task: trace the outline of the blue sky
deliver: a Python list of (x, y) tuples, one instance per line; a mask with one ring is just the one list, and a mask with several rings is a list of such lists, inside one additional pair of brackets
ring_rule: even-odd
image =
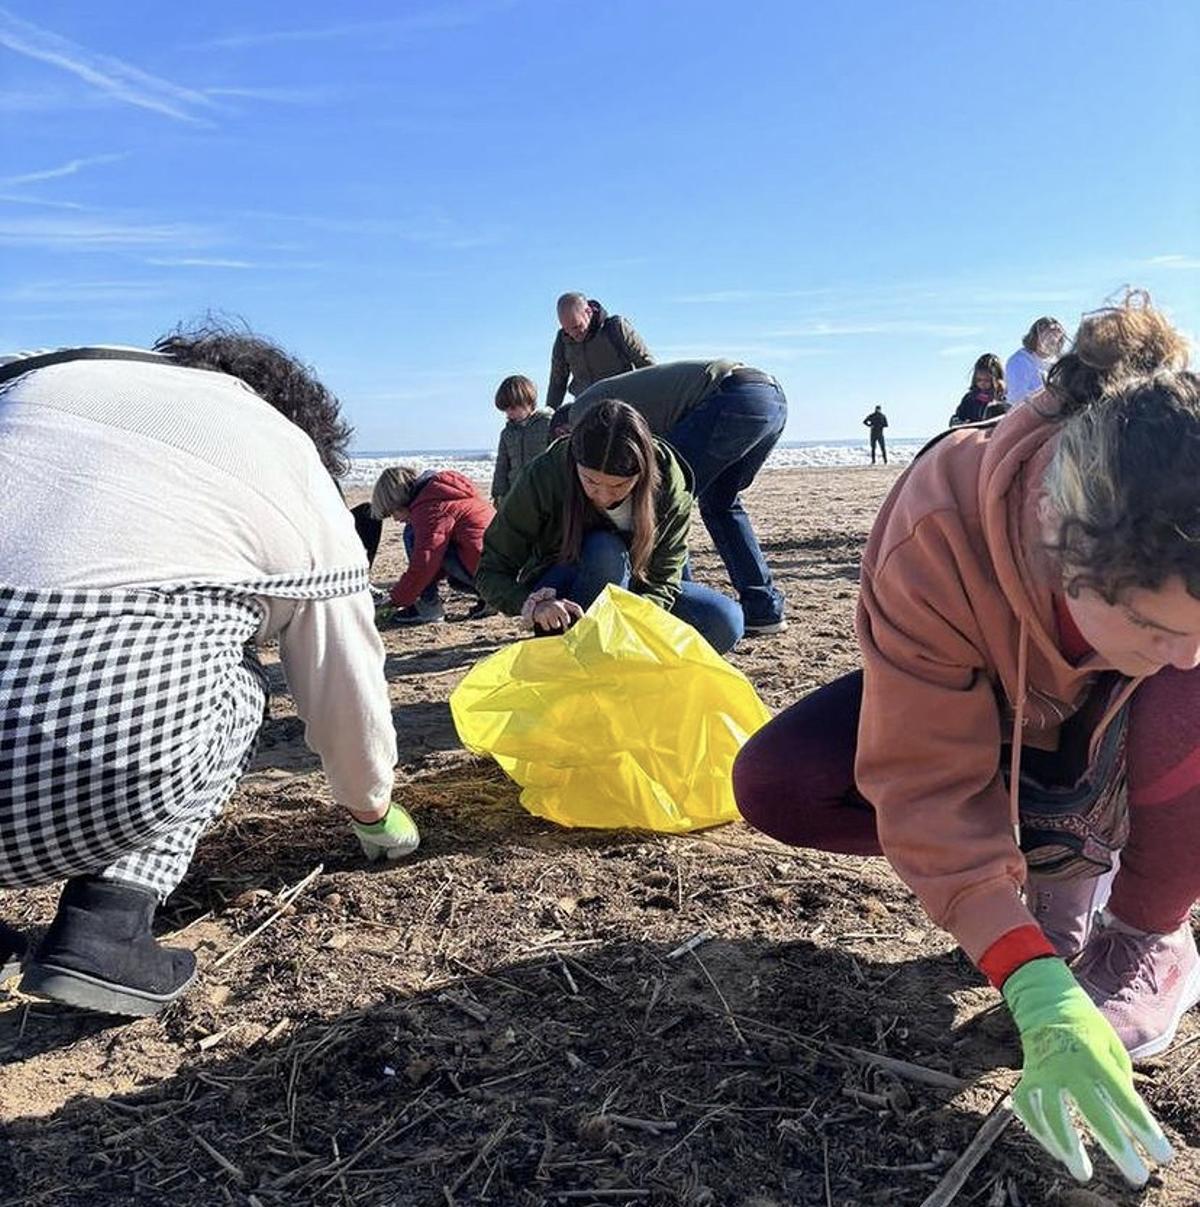
[(209, 308), (240, 316), (317, 367), (357, 427), (359, 449), (491, 447), (500, 423), (490, 399), (501, 376), (524, 371), (545, 389), (557, 294), (580, 288), (631, 319), (660, 359), (726, 355), (774, 372), (790, 396), (789, 440), (854, 437), (868, 407), (883, 403), (895, 436), (930, 434), (946, 420), (980, 351), (1009, 355), (1034, 316), (1056, 314), (1068, 327), (1126, 283), (1145, 285), (1188, 331), (1200, 332), (1199, 4), (1186, 0), (964, 4), (961, 0), (811, 4), (780, 0), (610, 0), (585, 6), (533, 0), (172, 6), (133, 0), (111, 5), (16, 0), (0, 10), (0, 349), (92, 342), (142, 343)]

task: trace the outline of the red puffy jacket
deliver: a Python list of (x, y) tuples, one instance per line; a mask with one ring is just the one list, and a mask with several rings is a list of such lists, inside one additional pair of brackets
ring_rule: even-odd
[(484, 533), (495, 514), (493, 506), (481, 496), (472, 481), (457, 471), (438, 472), (420, 488), (411, 500), (408, 521), (412, 528), (414, 543), (407, 569), (391, 590), (391, 601), (395, 606), (404, 607), (414, 604), (426, 586), (437, 579), (449, 547), (453, 545), (465, 568), (474, 576), (480, 559)]

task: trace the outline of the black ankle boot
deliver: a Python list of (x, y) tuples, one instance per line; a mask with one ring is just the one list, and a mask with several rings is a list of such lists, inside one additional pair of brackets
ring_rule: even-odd
[(19, 974), (27, 951), (27, 942), (22, 934), (0, 920), (0, 985)]
[(23, 992), (98, 1012), (134, 1016), (153, 1015), (183, 994), (196, 975), (195, 959), (190, 951), (160, 946), (152, 936), (151, 924), (157, 904), (154, 894), (100, 877), (77, 877), (66, 882), (54, 920), (25, 973), (19, 988)]

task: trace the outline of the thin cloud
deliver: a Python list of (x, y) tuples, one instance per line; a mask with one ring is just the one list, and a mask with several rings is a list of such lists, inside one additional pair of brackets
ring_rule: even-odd
[(679, 304), (697, 305), (765, 301), (806, 297), (828, 296), (838, 291), (827, 288), (814, 289), (779, 290), (733, 289), (718, 290), (680, 295), (669, 299), (672, 303)]
[(918, 320), (884, 320), (880, 321), (843, 322), (812, 321), (793, 327), (773, 330), (765, 334), (770, 338), (807, 339), (812, 338), (836, 338), (883, 334), (924, 335), (948, 338), (963, 337), (979, 334), (984, 330), (981, 326), (930, 322)]
[(978, 345), (958, 344), (945, 347), (938, 350), (937, 355), (942, 358), (957, 359), (979, 355)]
[(161, 258), (147, 258), (146, 264), (163, 267), (206, 268), (234, 270), (310, 269), (322, 267), (321, 261), (268, 262), (216, 257), (163, 257)]
[(832, 354), (832, 350), (812, 347), (798, 347), (786, 344), (767, 342), (743, 342), (736, 339), (725, 339), (717, 343), (702, 343), (655, 345), (654, 350), (661, 358), (672, 360), (712, 360), (726, 358), (745, 360), (750, 357), (763, 364), (826, 356)]
[(5, 8), (0, 8), (0, 44), (15, 52), (59, 68), (77, 77), (112, 98), (177, 120), (195, 124), (211, 124), (192, 110), (215, 108), (214, 103), (202, 93), (150, 74), (115, 57), (92, 52), (61, 36), (23, 20)]
[(35, 246), (53, 249), (92, 250), (144, 246), (191, 246), (211, 241), (211, 233), (192, 225), (162, 223), (140, 224), (100, 219), (47, 218), (0, 218), (0, 246)]
[(487, 246), (500, 242), (502, 237), (499, 230), (470, 230), (444, 215), (432, 214), (402, 219), (348, 218), (254, 210), (242, 212), (244, 217), (269, 221), (273, 223), (292, 223), (328, 233), (364, 237), (374, 240), (388, 239), (458, 250)]
[(230, 35), (206, 41), (202, 45), (238, 49), (273, 44), (325, 41), (361, 37), (377, 39), (387, 35), (401, 35), (464, 27), (497, 12), (505, 11), (513, 6), (516, 0), (482, 0), (482, 2), (449, 5), (390, 19), (350, 22), (312, 28), (269, 30)]
[(131, 280), (67, 281), (51, 281), (29, 282), (0, 294), (7, 304), (28, 304), (55, 303), (61, 305), (73, 305), (116, 302), (129, 302), (161, 296), (166, 292), (160, 282)]
[(100, 102), (92, 94), (76, 89), (68, 90), (0, 90), (0, 113), (45, 113), (90, 106)]
[(0, 194), (0, 203), (31, 205), (37, 207), (61, 210), (83, 211), (86, 207), (79, 203), (74, 202), (39, 198), (12, 194)]
[(1176, 270), (1191, 270), (1200, 269), (1200, 257), (1190, 256), (1179, 254), (1168, 254), (1152, 257), (1147, 263), (1151, 266)]
[(153, 266), (174, 267), (199, 267), (243, 270), (264, 267), (263, 265), (250, 261), (234, 259), (195, 257), (181, 257), (177, 258), (147, 258), (146, 263)]
[(339, 93), (333, 87), (321, 86), (305, 88), (271, 87), (240, 87), (232, 86), (204, 88), (204, 94), (209, 97), (253, 100), (288, 105), (301, 105), (318, 104), (333, 100)]
[(127, 153), (114, 153), (73, 159), (57, 167), (40, 170), (0, 179), (0, 188), (11, 188), (44, 181), (72, 176), (87, 167), (121, 161), (128, 157)]

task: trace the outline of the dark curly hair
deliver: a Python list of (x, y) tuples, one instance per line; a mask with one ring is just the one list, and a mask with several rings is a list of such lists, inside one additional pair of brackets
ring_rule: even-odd
[(342, 417), (340, 400), (317, 379), (314, 371), (275, 344), (254, 333), (244, 321), (208, 316), (193, 327), (179, 326), (155, 341), (154, 350), (165, 354), (181, 365), (217, 371), (239, 378), (259, 396), (311, 438), (326, 469), (337, 480), (346, 474), (350, 466), (347, 450), (354, 430)]
[(1058, 535), (1048, 546), (1063, 568), (1068, 591), (1073, 595), (1087, 587), (1114, 604), (1129, 588), (1156, 590), (1178, 577), (1193, 597), (1200, 598), (1200, 377), (1186, 369), (1187, 344), (1143, 293), (1130, 293), (1122, 304), (1085, 317), (1071, 353), (1056, 364), (1049, 377), (1050, 396), (1058, 402), (1062, 429), (1045, 481), (1046, 492), (1058, 515)]

